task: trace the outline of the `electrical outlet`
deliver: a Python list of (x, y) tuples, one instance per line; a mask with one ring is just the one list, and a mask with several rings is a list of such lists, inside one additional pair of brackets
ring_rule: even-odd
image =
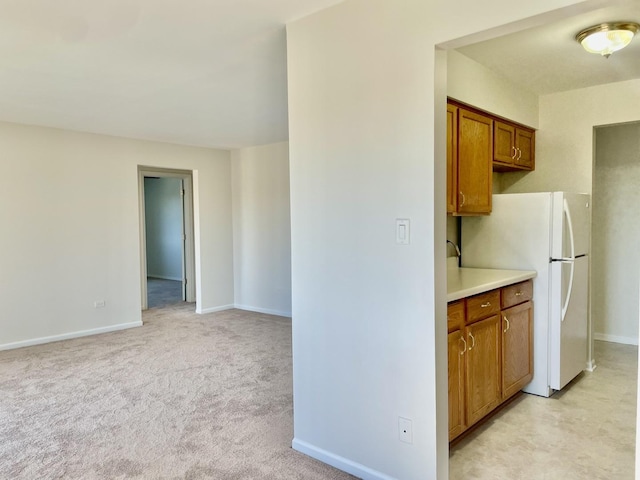
[(94, 302), (94, 308), (103, 308), (107, 305), (106, 304), (105, 300), (99, 300)]
[(399, 440), (405, 443), (409, 444), (413, 444), (412, 433), (412, 420), (402, 417), (398, 417), (398, 422)]

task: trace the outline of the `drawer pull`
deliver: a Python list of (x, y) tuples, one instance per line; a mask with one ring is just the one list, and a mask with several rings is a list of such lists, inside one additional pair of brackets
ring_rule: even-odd
[(488, 302), (481, 304), (481, 308), (486, 308), (491, 306), (491, 302), (490, 301), (486, 301)]
[(464, 348), (460, 353), (460, 355), (464, 355), (464, 354), (467, 350), (467, 343), (463, 336), (461, 336), (460, 339), (463, 343), (464, 344)]
[(519, 291), (515, 293), (515, 297), (516, 296), (518, 297), (523, 295), (523, 292)]
[(506, 323), (505, 329), (503, 331), (505, 334), (510, 328), (510, 323), (508, 319), (505, 315), (503, 315), (503, 319)]

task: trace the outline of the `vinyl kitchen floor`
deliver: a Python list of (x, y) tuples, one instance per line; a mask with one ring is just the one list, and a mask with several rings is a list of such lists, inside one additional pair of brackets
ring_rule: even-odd
[(596, 371), (583, 373), (563, 390), (548, 398), (531, 395), (523, 395), (450, 450), (450, 480), (469, 480), (473, 479), (590, 480), (603, 479), (630, 480), (634, 479), (638, 347), (604, 342), (595, 342)]

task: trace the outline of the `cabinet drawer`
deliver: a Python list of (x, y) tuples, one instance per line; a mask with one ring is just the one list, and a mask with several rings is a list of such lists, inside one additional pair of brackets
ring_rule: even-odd
[(533, 280), (529, 280), (524, 282), (519, 283), (502, 288), (502, 308), (504, 309), (531, 300), (533, 293)]
[(447, 307), (447, 312), (448, 332), (451, 332), (461, 328), (464, 324), (464, 300), (449, 303)]
[(469, 324), (496, 314), (500, 312), (500, 290), (492, 290), (492, 291), (470, 297), (466, 299), (467, 307), (467, 324)]

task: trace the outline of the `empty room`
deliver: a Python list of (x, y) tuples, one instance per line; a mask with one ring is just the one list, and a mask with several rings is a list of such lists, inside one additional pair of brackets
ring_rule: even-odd
[[(499, 218), (501, 194), (578, 193), (593, 202), (593, 232), (604, 228), (610, 201), (607, 167), (634, 163), (638, 114), (640, 71), (631, 67), (640, 44), (637, 37), (622, 51), (597, 55), (585, 52), (575, 37), (580, 29), (612, 20), (633, 37), (640, 19), (637, 1), (543, 0), (524, 4), (505, 0), (434, 2), (419, 0), (107, 0), (5, 1), (0, 16), (0, 162), (6, 174), (0, 198), (0, 479), (279, 479), (454, 480), (502, 478), (631, 478), (635, 463), (638, 286), (616, 310), (599, 308), (614, 295), (585, 293), (578, 373), (559, 389), (545, 383), (543, 396), (527, 390), (540, 376), (536, 325), (540, 325), (542, 268), (525, 265), (472, 265), (473, 244), (465, 237), (475, 222)], [(570, 434), (590, 440), (570, 462), (565, 450), (543, 442), (544, 431), (571, 423)], [(600, 263), (612, 252), (603, 233), (591, 237), (592, 285), (613, 288)], [(484, 281), (485, 290), (450, 286), (472, 270), (502, 271), (500, 282)], [(510, 330), (519, 332), (518, 380), (507, 387)], [(600, 132), (597, 163), (595, 133), (607, 126), (625, 137), (626, 150), (606, 147), (611, 139)], [(535, 64), (539, 49), (528, 41), (537, 31), (566, 43), (543, 48), (544, 58)], [(493, 377), (469, 359), (492, 344)], [(556, 65), (566, 64), (562, 79), (535, 77), (552, 56)], [(497, 131), (518, 138), (503, 159), (497, 158)], [(498, 395), (472, 417), (465, 403), (488, 392)], [(531, 66), (508, 54), (515, 43), (530, 53)], [(459, 368), (458, 402), (452, 403), (451, 365)], [(597, 396), (603, 415), (581, 415), (592, 402)], [(567, 271), (579, 252), (557, 258)], [(451, 412), (462, 411), (452, 443)], [(521, 452), (521, 463), (512, 463), (509, 451)], [(483, 372), (482, 383), (472, 383), (474, 370)], [(553, 56), (567, 51), (576, 64)], [(612, 270), (640, 269), (628, 262)], [(472, 318), (475, 308), (492, 313)], [(475, 328), (491, 324), (480, 337)], [(487, 456), (486, 445), (500, 451)]]

